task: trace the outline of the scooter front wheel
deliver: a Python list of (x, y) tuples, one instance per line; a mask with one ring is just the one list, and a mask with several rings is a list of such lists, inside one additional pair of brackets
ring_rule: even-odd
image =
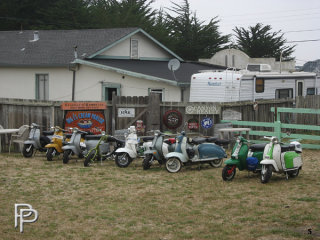
[(91, 166), (94, 161), (95, 161), (96, 156), (96, 152), (97, 151), (93, 150), (85, 157), (84, 164), (84, 166), (87, 167)]
[(66, 164), (69, 162), (70, 157), (72, 153), (72, 150), (70, 149), (68, 149), (64, 151), (63, 156), (63, 163)]
[(261, 183), (268, 183), (271, 178), (272, 174), (272, 169), (273, 169), (272, 165), (262, 165), (261, 176)]
[(52, 161), (53, 159), (53, 155), (54, 157), (56, 153), (56, 149), (54, 148), (48, 148), (46, 155), (47, 159), (47, 161)]
[(128, 153), (121, 153), (116, 155), (115, 162), (118, 167), (123, 168), (128, 167), (132, 160)]
[(227, 165), (223, 168), (222, 173), (222, 177), (224, 181), (230, 181), (235, 177), (236, 173), (236, 165)]
[(213, 167), (217, 168), (221, 166), (223, 161), (223, 159), (216, 159), (209, 162), (209, 164)]
[(26, 144), (23, 146), (23, 150), (22, 152), (24, 157), (29, 158), (33, 155), (34, 150), (34, 146), (31, 144)]
[(153, 160), (153, 155), (151, 154), (147, 154), (149, 155), (146, 155), (143, 161), (143, 169), (146, 170), (150, 168), (152, 160)]
[(166, 162), (166, 167), (167, 171), (171, 173), (175, 173), (180, 171), (182, 164), (181, 166), (181, 162), (180, 159), (179, 159), (175, 157), (171, 158), (169, 158)]

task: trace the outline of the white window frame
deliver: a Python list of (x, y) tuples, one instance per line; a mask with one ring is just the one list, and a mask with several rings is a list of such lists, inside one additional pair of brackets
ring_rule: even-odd
[[(38, 100), (49, 100), (49, 74), (47, 73), (38, 73), (36, 74), (35, 75), (35, 98)], [(43, 85), (42, 83), (43, 81)]]

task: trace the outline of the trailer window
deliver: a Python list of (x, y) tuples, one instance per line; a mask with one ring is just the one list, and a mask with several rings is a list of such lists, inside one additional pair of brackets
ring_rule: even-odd
[(307, 95), (315, 95), (315, 88), (307, 88)]
[(276, 99), (287, 98), (293, 98), (293, 90), (292, 88), (290, 89), (277, 89), (275, 93), (276, 95)]
[(256, 79), (256, 83), (255, 90), (256, 88), (256, 93), (263, 93), (264, 91), (264, 79), (258, 78)]

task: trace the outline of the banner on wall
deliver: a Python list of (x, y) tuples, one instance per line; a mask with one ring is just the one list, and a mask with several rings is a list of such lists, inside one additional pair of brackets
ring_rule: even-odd
[(65, 117), (65, 124), (64, 128), (67, 129), (71, 127), (72, 128), (76, 127), (83, 131), (89, 131), (95, 134), (100, 134), (99, 128), (103, 131), (106, 131), (106, 125), (104, 113), (103, 111), (95, 110), (76, 110), (72, 111), (72, 110), (66, 112)]

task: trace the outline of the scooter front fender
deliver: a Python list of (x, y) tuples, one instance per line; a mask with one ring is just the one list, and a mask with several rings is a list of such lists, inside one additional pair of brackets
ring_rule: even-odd
[(75, 146), (71, 145), (67, 145), (62, 147), (63, 151), (70, 150), (74, 153), (74, 154), (79, 155), (80, 153)]
[(131, 158), (133, 159), (137, 157), (137, 154), (133, 151), (129, 149), (125, 148), (118, 148), (116, 151), (116, 153), (128, 153)]
[(155, 159), (159, 160), (160, 158), (160, 156), (157, 150), (147, 150), (145, 151), (144, 152), (144, 156), (148, 155), (152, 155), (156, 158)]
[(239, 167), (240, 161), (236, 159), (231, 159), (233, 158), (227, 160), (223, 163), (225, 164), (228, 165), (237, 165), (235, 166)]
[(279, 173), (279, 169), (275, 161), (276, 160), (268, 159), (264, 159), (259, 163), (262, 165), (272, 165), (277, 173), (278, 171)]
[(184, 163), (188, 161), (185, 156), (181, 153), (175, 152), (170, 152), (172, 153), (168, 153), (165, 157), (167, 161), (169, 158), (173, 158), (173, 157), (177, 158), (182, 162)]
[(36, 144), (35, 146), (35, 141), (33, 140), (26, 140), (25, 142), (24, 140), (24, 145), (30, 144), (34, 146), (35, 148)]

